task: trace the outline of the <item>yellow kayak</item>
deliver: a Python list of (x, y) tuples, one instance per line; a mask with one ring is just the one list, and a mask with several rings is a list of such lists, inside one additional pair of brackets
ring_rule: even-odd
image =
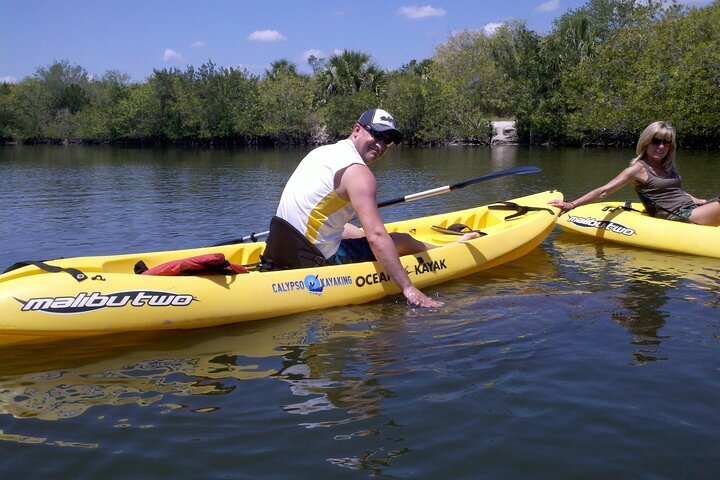
[(558, 226), (565, 231), (593, 237), (613, 242), (657, 250), (720, 258), (720, 227), (699, 225), (655, 218), (645, 213), (642, 203), (602, 202), (584, 205), (573, 209), (558, 219)]
[[(377, 262), (327, 266), (304, 269), (224, 275), (194, 276), (157, 276), (136, 274), (133, 269), (140, 260), (149, 268), (174, 260), (220, 252), (232, 264), (251, 265), (258, 262), (265, 245), (262, 241), (196, 249), (109, 256), (82, 257), (45, 261), (46, 266), (63, 268), (53, 274), (32, 264), (0, 275), (0, 341), (17, 336), (33, 337), (70, 336), (128, 331), (190, 329), (275, 317), (300, 312), (373, 301), (400, 291)], [(387, 224), (389, 232), (407, 232), (419, 239), (439, 247), (423, 253), (400, 257), (415, 286), (423, 288), (499, 265), (523, 256), (540, 244), (555, 227), (558, 210), (547, 206), (549, 200), (563, 198), (561, 193), (552, 190), (492, 205)], [(485, 233), (482, 237), (461, 243), (452, 243), (459, 238), (447, 229), (457, 223)]]

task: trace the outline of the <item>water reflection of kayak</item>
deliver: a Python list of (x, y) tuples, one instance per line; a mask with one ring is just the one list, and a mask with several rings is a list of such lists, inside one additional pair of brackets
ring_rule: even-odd
[[(655, 218), (646, 214), (642, 205), (638, 203), (628, 204), (621, 202), (604, 202), (585, 205), (575, 208), (558, 219), (558, 224), (563, 230), (608, 241), (657, 250), (720, 258), (720, 227), (704, 226)], [(624, 208), (627, 204), (631, 209)]]
[(631, 278), (649, 283), (661, 284), (670, 286), (679, 280), (691, 281), (700, 286), (712, 289), (718, 289), (717, 280), (720, 276), (720, 261), (712, 258), (667, 252), (661, 252), (604, 242), (598, 239), (563, 232), (555, 236), (554, 247), (564, 261), (587, 272), (596, 270), (603, 271), (624, 281)]
[[(134, 268), (140, 260), (150, 268), (172, 260), (219, 252), (233, 264), (252, 264), (258, 261), (265, 244), (258, 242), (192, 250), (97, 257), (71, 258), (45, 262), (66, 271), (48, 272), (32, 264), (0, 275), (0, 311), (4, 312), (0, 325), (0, 336), (11, 342), (13, 338), (40, 336), (69, 336), (121, 332), (199, 328), (273, 317), (337, 306), (370, 302), (400, 292), (377, 262), (267, 272), (253, 271), (247, 274), (195, 276), (155, 276), (134, 274)], [(513, 204), (505, 203), (388, 224), (388, 231), (408, 232), (417, 238), (440, 247), (421, 254), (403, 256), (401, 260), (414, 284), (421, 288), (441, 283), (515, 260), (537, 247), (554, 228), (558, 209), (547, 207), (548, 200), (563, 197), (560, 192), (545, 192), (512, 200)], [(486, 234), (464, 243), (452, 243), (459, 238), (447, 229), (457, 223)], [(86, 278), (79, 282), (73, 274), (79, 272)]]
[[(371, 331), (363, 327), (363, 322), (331, 310), (315, 316), (297, 315), (270, 322), (255, 322), (199, 331), (167, 333), (156, 332), (113, 335), (93, 338), (93, 342), (80, 342), (70, 339), (53, 342), (0, 347), (0, 354), (3, 359), (3, 373), (0, 379), (0, 414), (10, 414), (18, 418), (34, 418), (53, 420), (78, 416), (93, 406), (135, 404), (142, 406), (157, 404), (169, 396), (214, 395), (230, 392), (234, 382), (275, 376), (290, 366), (289, 359), (298, 355), (291, 353), (314, 343), (342, 336), (372, 335)], [(161, 404), (166, 409), (181, 408), (172, 404)]]

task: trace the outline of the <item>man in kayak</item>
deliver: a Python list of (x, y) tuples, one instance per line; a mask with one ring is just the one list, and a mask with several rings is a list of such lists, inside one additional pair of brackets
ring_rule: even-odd
[(633, 185), (647, 212), (654, 217), (703, 225), (720, 226), (720, 199), (716, 197), (710, 200), (696, 198), (682, 189), (680, 176), (675, 163), (676, 133), (672, 126), (661, 120), (648, 125), (640, 136), (636, 149), (636, 156), (624, 170), (608, 183), (591, 191), (571, 202), (552, 200), (550, 204), (562, 209), (561, 215), (579, 206), (602, 199), (629, 184)]
[[(401, 289), (409, 304), (424, 307), (438, 307), (444, 303), (429, 298), (414, 286), (398, 257), (435, 248), (404, 233), (388, 233), (380, 216), (376, 200), (377, 188), (376, 178), (368, 167), (384, 156), (390, 147), (401, 142), (402, 136), (389, 112), (375, 108), (363, 113), (353, 127), (349, 137), (334, 144), (316, 148), (305, 157), (287, 182), (271, 226), (265, 253), (274, 262), (278, 256), (296, 255), (311, 260), (298, 266), (304, 266), (351, 263), (378, 260), (389, 276)], [(299, 231), (299, 238), (294, 248), (287, 240)], [(348, 223), (355, 214), (359, 219), (362, 229)], [(472, 232), (462, 236), (460, 241), (476, 238), (479, 234)], [(283, 246), (275, 246), (279, 239)]]

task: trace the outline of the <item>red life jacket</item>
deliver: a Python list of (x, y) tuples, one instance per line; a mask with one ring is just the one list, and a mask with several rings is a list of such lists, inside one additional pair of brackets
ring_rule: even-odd
[(172, 276), (195, 275), (232, 275), (242, 273), (249, 273), (248, 269), (241, 265), (232, 264), (226, 260), (224, 254), (220, 253), (214, 253), (176, 260), (167, 262), (148, 269), (143, 262), (138, 262), (135, 267), (135, 272), (145, 275)]

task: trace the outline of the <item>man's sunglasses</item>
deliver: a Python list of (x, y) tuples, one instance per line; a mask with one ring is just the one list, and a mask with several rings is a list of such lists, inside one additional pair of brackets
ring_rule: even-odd
[(669, 146), (671, 143), (671, 141), (669, 141), (662, 139), (657, 138), (653, 138), (651, 141), (652, 144), (657, 146), (662, 145)]
[(373, 137), (375, 141), (385, 143), (386, 147), (390, 147), (394, 145), (394, 140), (388, 136), (381, 132), (376, 131), (371, 127), (367, 125), (363, 125), (363, 128)]

